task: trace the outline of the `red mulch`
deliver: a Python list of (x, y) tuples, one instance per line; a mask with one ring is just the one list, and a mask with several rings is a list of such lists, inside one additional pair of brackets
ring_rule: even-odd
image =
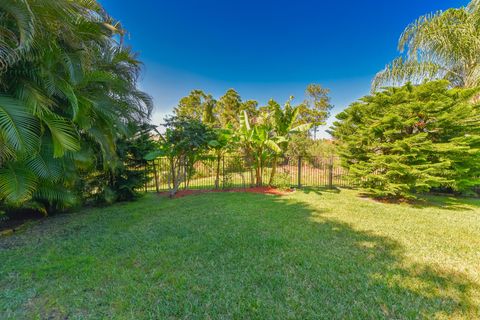
[[(285, 195), (294, 191), (292, 190), (283, 190), (271, 187), (263, 187), (238, 188), (222, 190), (179, 190), (176, 194), (174, 198), (179, 198), (191, 195), (194, 195), (206, 193), (233, 192), (237, 192), (256, 193), (260, 194), (281, 195)], [(169, 195), (169, 192), (161, 192), (160, 195)]]

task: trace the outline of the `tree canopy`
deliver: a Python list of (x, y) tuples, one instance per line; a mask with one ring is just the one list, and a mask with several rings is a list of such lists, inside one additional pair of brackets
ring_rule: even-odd
[(417, 86), (409, 84), (399, 88), (391, 87), (361, 99), (339, 114), (333, 128), (332, 134), (338, 141), (340, 153), (345, 166), (349, 168), (352, 176), (358, 184), (379, 197), (408, 197), (417, 192), (425, 192), (437, 188), (449, 189), (458, 192), (467, 193), (480, 184), (480, 120), (479, 105), (471, 103), (471, 97), (478, 93), (478, 89), (450, 89), (448, 81), (436, 81)]

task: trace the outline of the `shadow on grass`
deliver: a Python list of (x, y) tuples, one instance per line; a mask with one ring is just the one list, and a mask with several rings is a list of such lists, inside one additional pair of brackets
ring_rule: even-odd
[(480, 199), (476, 198), (459, 197), (447, 196), (441, 196), (425, 195), (421, 195), (416, 202), (412, 204), (413, 207), (420, 208), (427, 208), (431, 207), (450, 210), (472, 210), (472, 208), (480, 208)]
[[(322, 212), (304, 203), (297, 202), (293, 204), (277, 197), (274, 201), (279, 205), (279, 209), (297, 215), (302, 215), (304, 220), (302, 228), (308, 230), (310, 238), (307, 242), (312, 246), (292, 255), (302, 261), (298, 271), (301, 275), (303, 266), (309, 266), (308, 277), (314, 274), (320, 275), (307, 281), (321, 300), (329, 304), (322, 306), (331, 313), (327, 315), (337, 318), (349, 317), (372, 318), (380, 317), (400, 319), (409, 318), (433, 318), (440, 315), (447, 316), (461, 315), (470, 318), (480, 317), (480, 307), (473, 297), (480, 292), (480, 286), (459, 272), (454, 273), (436, 270), (429, 266), (419, 264), (407, 266), (403, 263), (402, 247), (393, 240), (370, 233), (353, 230), (349, 225), (330, 219), (322, 218)], [(314, 192), (319, 194), (338, 191), (329, 189), (306, 189), (305, 193)], [(445, 201), (441, 205), (450, 207), (458, 204)]]
[(453, 211), (461, 211), (472, 210), (480, 207), (480, 198), (479, 198), (445, 195), (434, 195), (424, 194), (416, 195), (416, 199), (376, 199), (373, 194), (366, 192), (362, 192), (358, 195), (363, 198), (380, 203), (396, 205), (400, 204), (407, 205), (413, 208), (423, 209), (424, 208), (435, 208)]
[[(208, 194), (160, 203), (154, 198), (97, 215), (68, 216), (33, 227), (30, 234), (22, 234), (21, 248), (0, 250), (0, 258), (6, 259), (0, 266), (0, 275), (15, 272), (15, 277), (0, 283), (0, 287), (10, 294), (0, 297), (0, 314), (12, 306), (9, 296), (16, 296), (18, 315), (28, 318), (75, 317), (191, 318), (298, 319), (408, 319), (461, 316), (474, 319), (480, 311), (472, 296), (479, 293), (478, 285), (460, 273), (442, 272), (423, 265), (404, 266), (402, 246), (393, 240), (366, 232), (357, 231), (347, 224), (323, 217), (323, 211), (306, 203), (270, 195), (229, 193), (225, 194)], [(327, 193), (331, 191), (319, 189), (305, 192)], [(47, 235), (42, 228), (55, 231)], [(24, 294), (27, 298), (22, 302), (18, 300)], [(27, 297), (33, 289), (35, 297)], [(15, 241), (16, 235), (8, 241)]]
[(321, 195), (324, 193), (328, 193), (337, 194), (341, 192), (341, 189), (337, 187), (330, 187), (332, 188), (326, 187), (303, 187), (300, 189), (298, 189), (302, 192), (308, 194), (312, 193), (316, 194)]

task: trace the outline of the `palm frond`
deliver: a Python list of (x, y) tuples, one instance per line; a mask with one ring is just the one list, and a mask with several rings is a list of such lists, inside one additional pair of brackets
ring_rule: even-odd
[(38, 180), (34, 173), (26, 168), (25, 164), (21, 162), (17, 162), (0, 169), (0, 198), (5, 200), (7, 203), (18, 204), (30, 199), (37, 186)]
[(66, 151), (77, 151), (80, 149), (79, 138), (74, 126), (70, 121), (62, 117), (52, 113), (44, 116), (43, 121), (49, 129), (53, 143), (54, 157), (59, 157), (63, 156)]
[(0, 132), (8, 144), (18, 151), (31, 151), (38, 147), (39, 140), (39, 122), (27, 109), (21, 101), (7, 96), (0, 96)]
[(55, 182), (59, 181), (63, 173), (61, 160), (53, 157), (53, 146), (50, 141), (45, 139), (46, 141), (42, 144), (40, 152), (32, 156), (28, 156), (25, 162), (26, 167), (28, 168), (41, 179), (48, 180)]
[(444, 70), (440, 65), (428, 62), (421, 62), (413, 60), (405, 60), (401, 57), (396, 59), (390, 64), (385, 67), (385, 69), (376, 74), (372, 82), (372, 92), (377, 91), (383, 87), (390, 86), (401, 86), (408, 82), (418, 84), (427, 80), (442, 79), (448, 72), (448, 70)]
[[(6, 13), (6, 19), (12, 19), (16, 25), (14, 30), (5, 30), (1, 33), (10, 35), (10, 37), (0, 37), (0, 70), (5, 69), (14, 63), (17, 62), (21, 55), (25, 53), (31, 46), (34, 38), (35, 32), (33, 14), (27, 1), (23, 0), (4, 0), (0, 2), (0, 12)], [(15, 41), (8, 41), (9, 38)], [(16, 39), (12, 39), (14, 34)]]

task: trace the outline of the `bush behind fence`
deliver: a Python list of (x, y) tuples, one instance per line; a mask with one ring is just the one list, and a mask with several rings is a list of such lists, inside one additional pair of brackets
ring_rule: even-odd
[[(302, 187), (354, 187), (353, 182), (349, 179), (347, 170), (341, 166), (338, 158), (306, 157), (280, 157), (277, 161), (276, 172), (271, 185), (279, 188)], [(256, 186), (257, 181), (254, 167), (242, 156), (224, 156), (220, 158), (205, 156), (195, 163), (191, 172), (184, 170), (180, 189), (223, 189), (246, 188)], [(147, 163), (148, 181), (145, 185), (145, 191), (168, 191), (172, 183), (169, 158), (159, 158)], [(264, 168), (261, 173), (261, 185), (265, 186), (269, 185), (273, 164), (269, 162), (264, 164)]]

